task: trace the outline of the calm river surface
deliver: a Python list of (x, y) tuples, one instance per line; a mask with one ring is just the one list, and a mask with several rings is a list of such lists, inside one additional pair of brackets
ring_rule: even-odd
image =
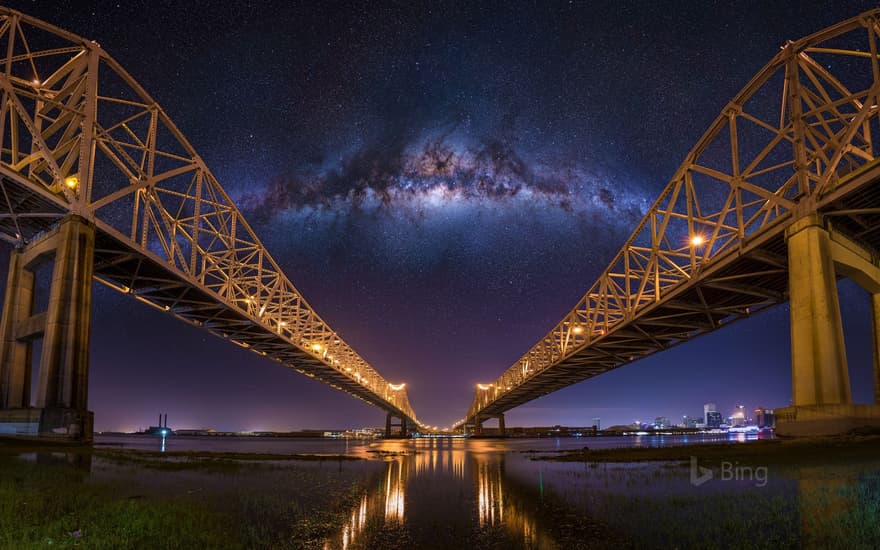
[[(713, 442), (735, 445), (744, 436), (647, 436), (544, 439), (432, 439), (367, 441), (322, 439), (168, 437), (164, 450), (260, 453), (348, 454), (369, 460), (346, 460), (254, 462), (231, 471), (175, 470), (120, 463), (96, 454), (89, 465), (89, 479), (119, 483), (136, 493), (200, 499), (226, 507), (244, 522), (286, 521), (287, 516), (272, 510), (294, 503), (306, 517), (320, 515), (326, 523), (316, 540), (267, 542), (266, 547), (366, 548), (678, 548), (803, 547), (808, 540), (830, 543), (844, 537), (872, 536), (873, 531), (852, 534), (880, 515), (880, 459), (817, 468), (789, 467), (777, 463), (762, 470), (740, 468), (732, 463), (728, 472), (716, 467), (709, 481), (694, 483), (689, 462), (602, 463), (551, 462), (533, 459), (566, 450), (635, 446), (658, 446)], [(150, 436), (98, 436), (95, 446), (160, 451), (163, 441)], [(265, 536), (285, 531), (283, 524)], [(335, 509), (335, 515), (319, 511)]]
[(186, 437), (174, 436), (163, 439), (158, 437), (137, 435), (115, 436), (95, 436), (95, 445), (131, 449), (155, 451), (188, 451), (266, 453), (303, 453), (346, 454), (363, 458), (374, 458), (375, 451), (417, 451), (440, 455), (445, 455), (454, 451), (465, 452), (520, 453), (527, 451), (552, 452), (580, 450), (586, 446), (592, 449), (626, 447), (649, 447), (672, 446), (695, 443), (732, 443), (756, 440), (759, 436), (752, 434), (700, 434), (681, 436), (677, 435), (600, 437), (544, 438), (479, 439), (452, 438), (391, 440), (312, 438), (234, 437)]

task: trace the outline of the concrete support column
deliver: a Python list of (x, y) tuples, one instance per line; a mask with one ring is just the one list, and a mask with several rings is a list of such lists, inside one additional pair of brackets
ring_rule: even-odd
[(845, 352), (844, 341), (830, 236), (817, 215), (806, 217), (793, 225), (786, 233), (788, 249), (793, 387), (793, 401), (795, 406), (814, 405), (848, 404), (852, 401)]
[[(88, 376), (94, 244), (95, 228), (78, 216), (69, 216), (43, 237), (12, 254), (2, 320), (0, 320), (0, 423), (5, 431), (26, 435), (36, 435), (90, 441), (92, 436), (92, 413), (88, 411)], [(34, 312), (35, 269), (54, 259), (46, 312)], [(38, 384), (34, 406), (30, 402), (31, 361), (33, 342), (42, 336), (43, 342), (39, 366)]]
[(872, 310), (872, 327), (873, 349), (874, 394), (875, 405), (880, 405), (880, 293), (871, 294)]
[(71, 216), (62, 222), (58, 230), (55, 262), (47, 311), (42, 356), (40, 367), (39, 389), (37, 407), (57, 407), (80, 410), (87, 410), (88, 375), (94, 244), (94, 229), (79, 217)]
[(406, 418), (399, 417), (399, 424), (392, 423), (392, 418), (398, 418), (390, 412), (386, 414), (386, 420), (385, 437), (390, 438), (395, 435), (392, 431), (394, 427), (398, 427), (399, 431), (396, 435), (399, 437), (406, 437), (408, 434), (408, 427)]
[(501, 414), (497, 416), (498, 420), (499, 434), (502, 437), (506, 437), (505, 421), (504, 414)]
[(33, 314), (35, 277), (32, 273), (24, 268), (24, 258), (21, 250), (17, 249), (12, 252), (9, 265), (6, 292), (0, 328), (0, 409), (21, 408), (30, 407), (31, 387), (32, 342), (26, 340), (22, 340), (17, 337), (17, 321), (29, 319)]

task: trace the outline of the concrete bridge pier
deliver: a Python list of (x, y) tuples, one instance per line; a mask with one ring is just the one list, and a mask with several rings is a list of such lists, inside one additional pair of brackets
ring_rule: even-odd
[(474, 420), (472, 429), (471, 434), (475, 436), (484, 436), (484, 431), (483, 422), (485, 419), (484, 417), (476, 416)]
[[(386, 418), (385, 438), (390, 438), (394, 437), (405, 438), (409, 435), (406, 418), (396, 416), (391, 413), (387, 413)], [(399, 422), (396, 424), (392, 422), (392, 418), (398, 418)], [(397, 432), (395, 435), (393, 428), (398, 428)]]
[(483, 426), (483, 422), (492, 418), (498, 419), (498, 437), (506, 437), (506, 433), (504, 413), (496, 415), (482, 415), (478, 416), (474, 419), (473, 424), (465, 424), (465, 434), (469, 433), (476, 436), (482, 436), (486, 434), (485, 429)]
[[(93, 415), (88, 409), (87, 400), (94, 241), (95, 228), (79, 216), (69, 216), (53, 229), (25, 247), (12, 251), (0, 329), (0, 434), (27, 436), (84, 442), (92, 441)], [(48, 263), (52, 264), (46, 310), (34, 311), (41, 300), (35, 272)], [(33, 372), (35, 347), (41, 340), (37, 374)], [(32, 380), (37, 375), (37, 392), (32, 392)]]
[(471, 422), (465, 422), (463, 429), (465, 435), (475, 436), (479, 436), (483, 435), (482, 421), (478, 416)]
[(871, 293), (874, 318), (874, 348), (875, 398), (879, 397), (877, 373), (880, 360), (877, 320), (880, 316), (880, 267), (871, 252), (833, 229), (831, 222), (816, 213), (800, 219), (787, 230), (791, 330), (793, 406), (777, 410), (777, 434), (784, 436), (814, 436), (840, 434), (859, 427), (880, 427), (880, 407), (876, 405), (856, 405), (852, 403), (850, 382), (846, 359), (844, 336), (837, 291), (837, 275), (843, 275), (853, 280)]

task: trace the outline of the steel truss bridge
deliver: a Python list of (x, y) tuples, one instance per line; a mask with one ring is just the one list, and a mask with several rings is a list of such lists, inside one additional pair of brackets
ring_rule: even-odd
[[(94, 230), (94, 279), (139, 301), (387, 411), (404, 425), (419, 426), (403, 385), (390, 384), (319, 317), (273, 259), (226, 192), (161, 106), (98, 44), (12, 10), (0, 9), (0, 237), (22, 250), (37, 244), (45, 235), (73, 216)], [(4, 359), (0, 408), (26, 407), (16, 386), (14, 361)], [(75, 373), (60, 398), (46, 397), (54, 382), (41, 382), (42, 406), (83, 407), (85, 389), (79, 387), (80, 399), (71, 398), (70, 384), (84, 386)], [(45, 324), (35, 314), (12, 327), (6, 345), (7, 355), (31, 334), (26, 325)], [(38, 328), (31, 332), (49, 336), (50, 328)]]
[[(794, 304), (795, 258), (786, 239), (809, 218), (832, 237), (830, 243), (797, 250), (818, 263), (824, 247), (835, 247), (831, 254), (839, 273), (861, 281), (875, 296), (875, 317), (878, 313), (876, 276), (880, 247), (880, 164), (878, 160), (880, 72), (878, 50), (880, 10), (873, 10), (783, 46), (764, 68), (728, 103), (686, 157), (656, 201), (606, 269), (569, 313), (494, 382), (478, 385), (467, 415), (456, 425), (478, 428), (482, 421), (497, 416), (503, 424), (503, 413), (523, 403), (682, 343), (789, 300), (791, 285), (794, 363), (800, 362), (799, 347), (822, 346), (820, 334), (840, 331), (839, 324), (820, 327), (800, 340), (802, 327), (795, 322), (809, 296)], [(838, 362), (842, 339), (828, 345), (820, 362)], [(844, 357), (840, 397), (837, 402), (844, 404), (850, 395)], [(799, 405), (799, 387), (814, 375), (799, 375), (795, 364), (795, 405)], [(800, 399), (807, 404), (836, 402), (818, 397)], [(822, 316), (810, 301), (807, 316)]]
[[(49, 434), (91, 437), (91, 417), (86, 404), (92, 278), (151, 306), (385, 410), (406, 432), (407, 425), (427, 430), (416, 418), (403, 385), (390, 384), (315, 313), (270, 255), (212, 173), (164, 111), (128, 73), (96, 43), (17, 12), (0, 7), (0, 238), (14, 244), (0, 330), (0, 422)], [(826, 422), (828, 415), (880, 419), (880, 407), (857, 409), (851, 404), (836, 286), (837, 277), (848, 276), (872, 293), (875, 330), (880, 335), (880, 162), (877, 157), (880, 116), (879, 10), (871, 11), (786, 45), (722, 111), (691, 151), (604, 273), (564, 318), (494, 382), (477, 386), (471, 408), (456, 427), (477, 426), (520, 404), (689, 340), (789, 300), (791, 304), (794, 405), (787, 418)], [(47, 311), (34, 312), (34, 270), (53, 256), (55, 261)], [(29, 402), (33, 341), (43, 337), (36, 408)], [(876, 396), (880, 401), (880, 336), (875, 341)]]

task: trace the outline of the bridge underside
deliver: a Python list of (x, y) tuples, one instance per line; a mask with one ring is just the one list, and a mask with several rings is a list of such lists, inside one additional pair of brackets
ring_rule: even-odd
[(219, 302), (216, 297), (183, 280), (166, 267), (163, 261), (142, 252), (133, 251), (121, 238), (114, 238), (112, 229), (102, 226), (99, 221), (95, 250), (95, 278), (144, 303), (171, 314), (179, 319), (209, 331), (220, 337), (332, 386), (364, 401), (396, 415), (407, 416), (400, 409), (385, 407), (368, 388), (330, 367), (313, 355), (293, 346), (276, 332), (255, 323), (237, 309)]
[[(539, 397), (622, 366), (712, 331), (789, 300), (789, 248), (786, 232), (793, 224), (792, 215), (779, 217), (773, 226), (746, 239), (743, 246), (705, 266), (700, 278), (672, 290), (662, 302), (650, 304), (631, 319), (598, 338), (586, 347), (506, 391), (480, 409), (477, 415), (468, 419), (469, 424), (479, 424), (476, 418), (496, 416)], [(880, 162), (875, 161), (850, 179), (840, 192), (830, 194), (817, 211), (832, 235), (832, 240), (839, 239), (858, 249), (876, 265), (880, 254)], [(836, 405), (839, 410), (832, 416), (849, 417), (848, 427), (880, 424), (880, 412), (876, 406), (849, 406), (849, 377), (839, 383), (846, 386), (847, 395)], [(880, 404), (880, 349), (877, 320), (880, 316), (880, 295), (862, 280), (858, 282), (873, 295), (875, 344), (874, 348), (875, 396)], [(821, 332), (838, 329), (839, 311), (829, 325), (810, 319), (806, 329)], [(802, 407), (800, 417), (828, 419), (815, 408)], [(834, 279), (842, 278), (847, 271), (846, 266), (839, 266)], [(782, 410), (782, 421), (795, 419), (796, 415)], [(796, 362), (792, 367), (796, 381), (799, 366)], [(814, 399), (806, 398), (811, 405), (817, 405)], [(831, 425), (829, 431), (840, 431)], [(845, 372), (845, 356), (841, 375)], [(822, 375), (810, 372), (809, 377)], [(808, 333), (802, 338), (813, 339)]]
[[(226, 304), (194, 282), (185, 280), (164, 260), (144, 250), (133, 248), (127, 239), (110, 226), (98, 221), (94, 225), (93, 273), (94, 279), (161, 311), (167, 312), (181, 320), (209, 331), (220, 337), (342, 391), (386, 411), (389, 415), (402, 420), (403, 426), (417, 426), (416, 421), (401, 410), (380, 399), (367, 387), (298, 347), (292, 346), (288, 340), (265, 326), (255, 323), (237, 307)], [(87, 409), (87, 400), (85, 396), (64, 405), (65, 419), (56, 419), (58, 414), (45, 412), (45, 389), (41, 387), (34, 403), (30, 403), (30, 387), (20, 387), (18, 391), (26, 393), (12, 403), (5, 399), (0, 406), (0, 432), (37, 436), (52, 436), (52, 429), (59, 438), (91, 440), (92, 415)], [(0, 237), (13, 243), (20, 238), (33, 243), (24, 250), (40, 245), (45, 235), (69, 218), (68, 214), (54, 201), (24, 184), (14, 175), (0, 178), (0, 204), (9, 207), (8, 212), (26, 212), (21, 215), (0, 215)], [(87, 384), (87, 356), (83, 365), (68, 366)], [(30, 379), (30, 346), (26, 352), (28, 365), (20, 368), (19, 377)], [(0, 384), (6, 391), (11, 385), (3, 379)], [(58, 423), (74, 423), (76, 427), (62, 426)], [(7, 288), (7, 302), (12, 290)], [(10, 323), (24, 321), (10, 318)], [(44, 337), (41, 329), (35, 336)], [(88, 325), (88, 319), (77, 321)]]
[[(93, 279), (250, 350), (337, 388), (418, 426), (404, 384), (390, 383), (313, 310), (267, 249), (209, 168), (163, 109), (99, 44), (18, 12), (0, 7), (0, 194), (0, 238), (15, 246), (4, 312), (0, 372), (0, 409), (25, 419), (15, 425), (80, 438), (90, 437), (89, 422), (80, 419), (67, 426), (49, 426), (55, 421), (30, 409), (62, 408), (86, 413), (87, 351), (91, 288)], [(48, 311), (34, 311), (34, 283), (54, 256)], [(32, 354), (40, 349), (40, 383), (36, 395), (29, 391)]]

